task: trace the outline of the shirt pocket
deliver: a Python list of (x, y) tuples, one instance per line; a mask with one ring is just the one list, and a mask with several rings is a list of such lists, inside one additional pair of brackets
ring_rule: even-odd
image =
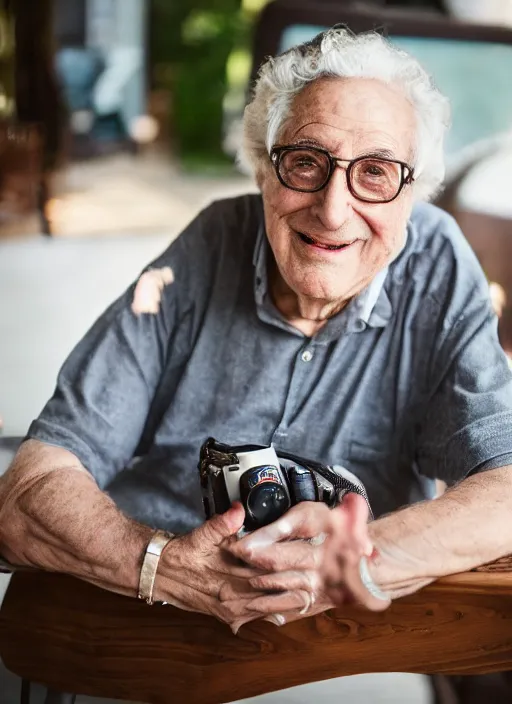
[(390, 489), (393, 485), (396, 474), (396, 458), (391, 447), (387, 444), (383, 444), (379, 446), (364, 443), (359, 440), (352, 440), (349, 444), (347, 458), (347, 468), (357, 476), (368, 486), (374, 489), (383, 488)]

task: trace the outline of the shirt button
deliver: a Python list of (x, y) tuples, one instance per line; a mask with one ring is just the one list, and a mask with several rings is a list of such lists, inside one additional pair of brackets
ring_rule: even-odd
[(362, 320), (360, 319), (356, 321), (354, 325), (354, 328), (356, 332), (362, 332), (366, 327), (366, 323)]
[(302, 354), (301, 359), (302, 357), (302, 361), (306, 362), (310, 362), (313, 358), (313, 353), (309, 350), (305, 350)]

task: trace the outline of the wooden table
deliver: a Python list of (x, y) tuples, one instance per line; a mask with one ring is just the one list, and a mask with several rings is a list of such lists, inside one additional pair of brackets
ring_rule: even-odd
[(160, 605), (150, 607), (134, 599), (118, 596), (69, 577), (39, 572), (14, 574), (0, 612), (0, 655), (7, 668), (23, 678), (45, 684), (52, 689), (89, 695), (158, 703), (218, 704), (304, 683), (360, 673), (394, 671), (423, 673), (472, 674), (512, 670), (512, 558), (507, 558), (484, 570), (444, 578), (414, 595), (396, 601), (385, 613), (376, 614), (347, 607), (278, 628), (263, 622), (248, 624), (234, 637), (228, 627), (211, 618)]

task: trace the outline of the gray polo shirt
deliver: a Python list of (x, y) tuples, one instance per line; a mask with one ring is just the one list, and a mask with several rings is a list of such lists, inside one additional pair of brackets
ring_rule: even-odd
[(419, 204), (412, 214), (403, 251), (384, 273), (311, 339), (284, 321), (268, 295), (266, 275), (267, 244), (260, 196), (249, 195), (217, 202), (206, 208), (150, 267), (172, 266), (176, 281), (165, 289), (159, 314), (134, 316), (131, 307), (134, 285), (104, 313), (71, 354), (60, 372), (55, 393), (27, 435), (73, 452), (126, 513), (143, 522), (176, 531), (189, 531), (203, 520), (197, 469), (199, 447), (209, 435), (227, 443), (274, 443), (276, 447), (328, 463), (345, 465), (365, 483), (376, 516), (432, 495), (435, 477), (452, 484), (471, 473), (512, 463), (512, 380), (507, 361), (498, 341), (496, 317), (491, 309), (487, 283), (472, 251), (452, 218), (432, 205)]

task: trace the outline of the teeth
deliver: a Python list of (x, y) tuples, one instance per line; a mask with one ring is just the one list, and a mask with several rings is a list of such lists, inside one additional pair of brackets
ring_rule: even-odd
[(299, 233), (301, 237), (306, 243), (310, 244), (329, 250), (338, 250), (343, 248), (347, 246), (353, 242), (336, 245), (326, 245), (318, 242), (311, 237), (303, 233)]

